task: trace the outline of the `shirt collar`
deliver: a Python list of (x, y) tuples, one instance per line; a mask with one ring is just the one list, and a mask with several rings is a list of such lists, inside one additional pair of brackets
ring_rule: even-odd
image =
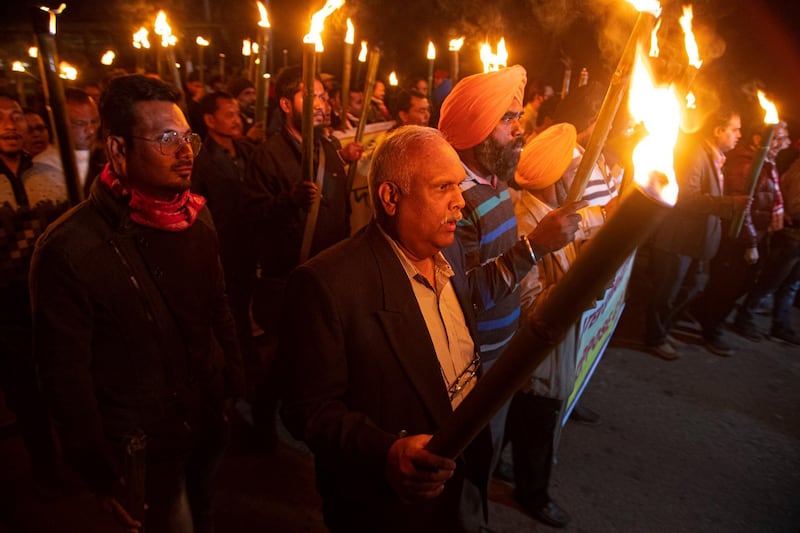
[(408, 257), (403, 249), (398, 242), (386, 233), (382, 227), (378, 224), (377, 226), (398, 258), (404, 270), (409, 278), (419, 281), (439, 293), (441, 289), (455, 274), (451, 266), (440, 250), (434, 257), (434, 274), (436, 283), (436, 287), (431, 287), (426, 278), (418, 270)]
[(487, 178), (481, 177), (466, 165), (462, 161), (462, 166), (464, 167), (466, 174), (465, 181), (471, 181), (477, 183), (477, 184), (488, 185), (496, 189), (497, 182), (497, 178), (495, 175), (491, 175)]

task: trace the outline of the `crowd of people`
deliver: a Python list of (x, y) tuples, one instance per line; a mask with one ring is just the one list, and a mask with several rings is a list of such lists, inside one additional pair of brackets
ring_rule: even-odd
[[(0, 94), (0, 338), (0, 384), (25, 442), (38, 482), (58, 485), (61, 468), (72, 468), (126, 531), (212, 532), (213, 486), (230, 434), (230, 417), (241, 417), (265, 454), (277, 446), (276, 417), (313, 452), (324, 521), (331, 531), (491, 531), (486, 489), (492, 475), (512, 482), (520, 508), (549, 526), (566, 527), (570, 514), (549, 496), (548, 485), (566, 402), (576, 386), (577, 324), (461, 454), (444, 458), (425, 449), (429, 439), (502, 355), (527, 313), (543, 301), (580, 255), (582, 247), (616, 210), (638, 130), (625, 127), (613, 132), (580, 200), (565, 200), (594, 127), (603, 92), (597, 84), (586, 84), (561, 98), (519, 66), (466, 77), (453, 85), (439, 72), (433, 92), (422, 77), (390, 96), (380, 80), (369, 96), (355, 86), (342, 109), (341, 88), (333, 76), (317, 76), (312, 92), (304, 93), (302, 68), (289, 66), (276, 75), (266, 124), (257, 120), (255, 86), (245, 78), (190, 80), (180, 89), (151, 75), (121, 73), (99, 87), (67, 88), (65, 102), (72, 153), (57, 149), (45, 109), (23, 108), (16, 94)], [(800, 286), (800, 153), (783, 121), (767, 134), (761, 124), (741, 124), (746, 111), (720, 105), (697, 133), (683, 134), (675, 150), (678, 202), (642, 252), (650, 290), (641, 349), (665, 360), (676, 360), (685, 345), (672, 334), (677, 320), (686, 316), (699, 323), (705, 347), (716, 356), (734, 353), (724, 324), (735, 309), (732, 331), (751, 340), (800, 344), (789, 317)], [(369, 157), (369, 200), (374, 217), (364, 228), (351, 224), (353, 166)], [(364, 105), (370, 122), (390, 124), (378, 147), (338, 139), (361, 118)], [(304, 175), (303, 94), (313, 94), (313, 180)], [(85, 201), (69, 206), (64, 167), (74, 164)], [(745, 179), (761, 144), (770, 142), (752, 195)], [(772, 331), (758, 331), (753, 316), (772, 296)], [(570, 419), (596, 425), (600, 415), (577, 404)], [(745, 220), (738, 236), (729, 227), (740, 213)]]

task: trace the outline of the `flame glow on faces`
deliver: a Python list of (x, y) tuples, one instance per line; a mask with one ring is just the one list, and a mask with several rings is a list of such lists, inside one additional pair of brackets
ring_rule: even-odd
[[(673, 206), (677, 200), (678, 188), (674, 168), (673, 150), (679, 131), (681, 112), (680, 101), (671, 87), (655, 87), (650, 73), (640, 52), (638, 50), (632, 74), (629, 98), (629, 109), (635, 121), (643, 123), (648, 134), (639, 142), (633, 152), (634, 180), (654, 198)], [(657, 179), (658, 174), (667, 178), (666, 184)]]
[(101, 58), (101, 63), (106, 66), (109, 66), (113, 64), (115, 57), (115, 53), (111, 50), (107, 50), (103, 55)]
[(328, 0), (323, 8), (315, 13), (311, 18), (309, 33), (304, 36), (303, 42), (308, 43), (313, 43), (315, 46), (315, 51), (320, 52), (324, 51), (321, 34), (324, 28), (324, 22), (326, 18), (344, 4), (344, 0)]
[(137, 32), (133, 34), (133, 44), (134, 48), (139, 49), (150, 49), (150, 43), (148, 38), (149, 32), (145, 27), (141, 27)]
[(344, 41), (347, 44), (354, 45), (354, 26), (350, 18), (347, 18), (346, 23), (347, 30), (346, 35)]
[(206, 40), (204, 37), (200, 36), (199, 35), (196, 39), (196, 45), (206, 47), (210, 45), (210, 41)]
[(642, 12), (647, 12), (651, 14), (655, 17), (659, 17), (661, 13), (661, 6), (659, 0), (627, 0), (630, 4), (634, 6), (637, 11)]
[(165, 12), (162, 9), (157, 15), (154, 26), (154, 30), (157, 35), (161, 36), (161, 43), (162, 47), (176, 46), (177, 41), (177, 37), (173, 34), (170, 26), (167, 20)]
[(681, 27), (684, 31), (686, 52), (689, 59), (689, 64), (698, 70), (703, 63), (699, 56), (699, 52), (692, 27), (693, 12), (691, 4), (688, 6), (683, 6), (683, 15), (679, 20)]
[(72, 81), (77, 80), (77, 69), (69, 63), (62, 61), (59, 65), (59, 77)]
[(266, 28), (271, 28), (266, 8), (262, 2), (256, 1), (258, 7), (260, 18), (258, 24), (259, 27)]
[(429, 60), (435, 60), (436, 56), (436, 50), (434, 44), (430, 40), (427, 47), (427, 53), (426, 58)]
[(655, 58), (659, 57), (660, 51), (659, 47), (658, 42), (657, 34), (661, 26), (662, 20), (663, 19), (659, 18), (651, 34), (651, 45), (650, 49), (649, 56)]
[(457, 39), (453, 39), (449, 41), (449, 51), (456, 52), (460, 51), (464, 43), (465, 38), (463, 36)]
[(367, 42), (362, 40), (361, 45), (360, 52), (358, 56), (358, 61), (362, 63), (365, 63), (367, 59), (367, 55), (368, 51), (367, 46)]
[(767, 124), (777, 124), (780, 122), (776, 107), (774, 103), (767, 99), (765, 94), (759, 89), (757, 93), (759, 103), (764, 110), (765, 114), (764, 123)]
[(14, 61), (12, 64), (12, 71), (17, 72), (25, 72), (25, 68), (22, 62), (20, 61)]
[(504, 38), (501, 38), (497, 46), (497, 53), (493, 53), (491, 47), (488, 42), (484, 42), (480, 49), (480, 57), (484, 67), (484, 73), (493, 71), (497, 71), (507, 66), (508, 56)]
[(395, 87), (399, 84), (397, 75), (396, 75), (395, 71), (392, 71), (389, 76), (389, 85)]

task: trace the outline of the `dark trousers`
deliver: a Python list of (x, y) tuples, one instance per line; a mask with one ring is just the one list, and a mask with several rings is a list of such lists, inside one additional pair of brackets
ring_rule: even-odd
[(764, 261), (763, 267), (755, 284), (737, 313), (737, 323), (744, 324), (752, 322), (755, 311), (762, 300), (769, 294), (773, 294), (773, 310), (772, 325), (773, 329), (778, 328), (790, 329), (790, 312), (792, 304), (800, 286), (800, 239), (794, 237), (785, 231), (779, 231), (772, 235), (768, 254)]
[(515, 484), (515, 497), (522, 506), (532, 511), (540, 508), (549, 500), (548, 488), (552, 465), (554, 449), (554, 437), (562, 401), (519, 392), (514, 395), (508, 412), (506, 432), (512, 446), (513, 468)]
[(654, 247), (651, 251), (651, 263), (650, 267), (652, 284), (652, 295), (646, 313), (646, 321), (645, 344), (652, 346), (657, 346), (664, 343), (667, 335), (682, 311), (703, 290), (708, 278), (706, 272), (706, 262), (687, 256), (678, 254)]

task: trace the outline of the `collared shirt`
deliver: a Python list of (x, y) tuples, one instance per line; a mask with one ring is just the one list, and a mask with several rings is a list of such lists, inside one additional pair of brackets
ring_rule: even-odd
[[(397, 243), (381, 229), (404, 269), (410, 281), (416, 300), (425, 322), (436, 353), (445, 386), (451, 399), (451, 405), (454, 410), (474, 387), (476, 381), (474, 373), (470, 376), (471, 371), (477, 372), (477, 367), (472, 365), (476, 354), (472, 339), (461, 307), (451, 282), (454, 272), (441, 252), (434, 256), (434, 286), (420, 273)], [(451, 395), (455, 384), (461, 385), (460, 390)]]
[(718, 149), (712, 142), (706, 141), (708, 147), (712, 156), (713, 162), (717, 171), (717, 175), (719, 183), (720, 191), (724, 191), (724, 178), (722, 169), (725, 163), (726, 159), (725, 154)]
[(498, 179), (496, 176), (492, 175), (488, 178), (481, 177), (466, 165), (462, 161), (462, 166), (464, 167), (466, 174), (465, 179), (461, 186), (462, 190), (466, 190), (477, 184), (487, 185), (496, 188)]

